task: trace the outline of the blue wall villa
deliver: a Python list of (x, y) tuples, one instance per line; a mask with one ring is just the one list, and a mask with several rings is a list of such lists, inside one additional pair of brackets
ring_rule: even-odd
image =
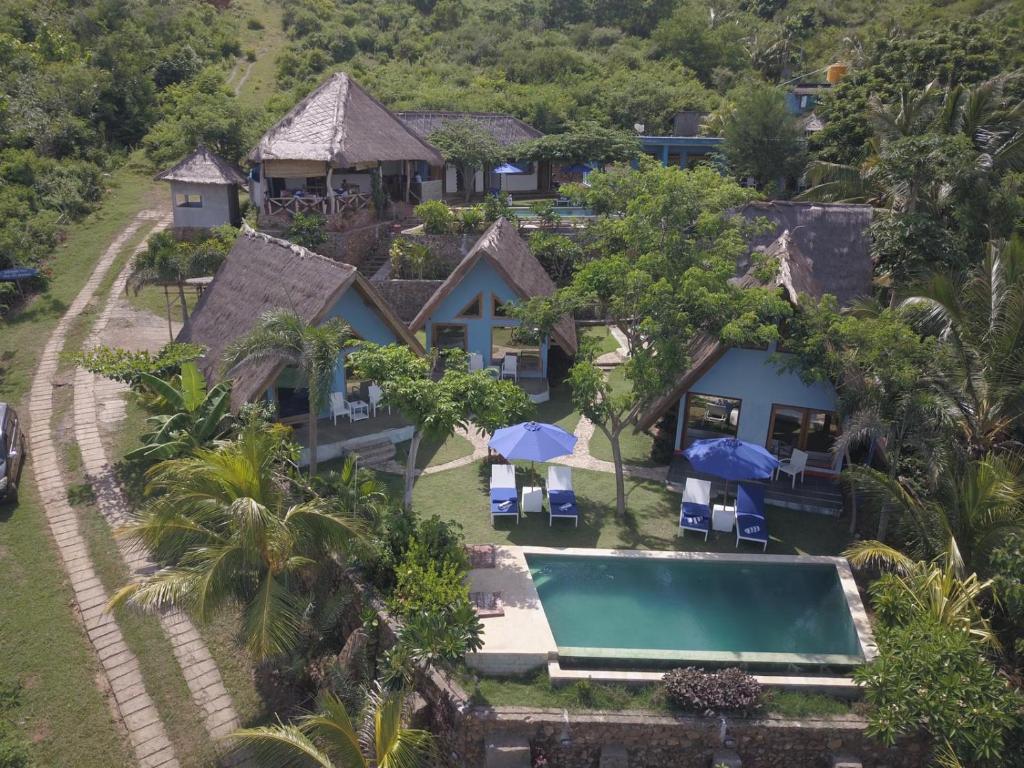
[[(795, 447), (810, 453), (811, 471), (833, 476), (839, 465), (831, 453), (832, 444), (840, 429), (836, 393), (830, 381), (804, 382), (796, 371), (786, 369), (786, 354), (773, 344), (765, 348), (729, 348), (710, 336), (700, 336), (690, 346), (691, 367), (682, 372), (676, 385), (641, 418), (640, 427), (649, 428), (666, 415), (673, 415), (674, 448), (679, 453), (697, 439), (730, 436), (762, 445), (784, 456)], [(777, 261), (778, 269), (772, 282), (800, 312), (800, 301), (832, 293), (842, 306), (870, 291), (872, 266), (868, 250), (867, 228), (871, 219), (870, 206), (839, 204), (833, 205), (777, 202), (748, 204), (741, 212), (747, 219), (764, 218), (775, 225), (752, 245)], [(739, 266), (738, 285), (755, 285), (749, 255)]]
[(513, 329), (519, 326), (519, 321), (504, 315), (503, 307), (521, 300), (554, 293), (556, 288), (541, 264), (536, 259), (514, 225), (502, 218), (487, 230), (411, 322), (412, 331), (424, 329), (428, 350), (456, 347), (478, 356), (482, 366), (501, 366), (507, 355), (516, 355), (518, 376), (522, 378), (547, 379), (550, 346), (555, 343), (570, 356), (576, 353), (577, 344), (574, 321), (564, 317), (555, 327), (549, 339), (546, 335), (532, 343), (521, 343), (512, 338)]
[[(208, 348), (199, 365), (210, 382), (222, 378), (222, 353), (231, 342), (246, 335), (265, 311), (279, 308), (293, 310), (308, 323), (318, 324), (336, 316), (347, 322), (356, 338), (381, 344), (402, 343), (421, 353), (423, 349), (370, 284), (351, 265), (334, 261), (291, 243), (245, 228), (177, 339), (202, 344)], [(277, 402), (283, 420), (299, 420), (308, 413), (305, 392), (297, 389), (300, 377), (280, 363), (269, 361), (244, 363), (231, 371), (233, 408), (265, 396)], [(366, 399), (366, 383), (352, 379), (346, 371), (344, 358), (336, 370), (332, 392), (346, 392), (349, 399)]]

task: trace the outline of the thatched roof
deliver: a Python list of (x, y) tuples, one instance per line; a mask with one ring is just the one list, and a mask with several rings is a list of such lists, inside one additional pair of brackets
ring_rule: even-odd
[(174, 181), (197, 184), (248, 185), (248, 180), (244, 173), (235, 165), (217, 155), (204, 146), (200, 144), (193, 152), (172, 167), (156, 175), (154, 180)]
[(385, 107), (367, 93), (346, 73), (335, 73), (294, 107), (264, 135), (249, 155), (250, 161), (275, 160), (304, 160), (329, 162), (340, 168), (349, 168), (364, 163), (407, 160), (422, 160), (438, 166), (444, 162), (437, 150), (420, 139)]
[[(801, 294), (819, 298), (826, 293), (835, 295), (842, 307), (857, 297), (870, 295), (873, 272), (869, 249), (869, 230), (873, 210), (868, 205), (777, 202), (751, 203), (739, 210), (746, 219), (767, 218), (776, 225), (768, 232), (753, 239), (751, 251), (738, 264), (738, 276), (731, 282), (742, 287), (765, 285), (755, 277), (750, 256), (755, 251), (763, 252), (778, 262), (778, 269), (770, 284), (785, 290), (788, 300), (797, 306)], [(700, 333), (690, 345), (690, 367), (682, 373), (673, 388), (654, 403), (637, 422), (640, 429), (650, 428), (664, 412), (671, 408), (726, 351), (726, 346), (710, 335)]]
[[(347, 290), (355, 288), (367, 302), (375, 307), (396, 336), (419, 353), (423, 349), (402, 322), (396, 318), (367, 281), (351, 265), (334, 261), (287, 241), (256, 232), (244, 225), (242, 232), (210, 285), (200, 299), (189, 321), (178, 335), (178, 341), (203, 344), (207, 351), (198, 363), (210, 383), (222, 378), (222, 358), (228, 345), (248, 333), (266, 311), (281, 308), (292, 310), (308, 323), (318, 324)], [(232, 371), (232, 408), (259, 397), (278, 375), (282, 367), (281, 361), (265, 360), (240, 365)]]
[[(843, 307), (856, 298), (868, 295), (871, 290), (873, 267), (870, 255), (869, 227), (873, 211), (870, 205), (809, 203), (776, 201), (767, 203), (750, 203), (739, 211), (747, 219), (765, 218), (774, 224), (771, 230), (751, 241), (752, 250), (763, 250), (778, 260), (780, 268), (774, 283), (786, 289), (790, 300), (796, 304), (798, 293), (805, 293), (817, 299), (826, 293), (834, 295)], [(738, 264), (739, 284), (753, 284), (754, 278), (749, 273), (750, 261), (748, 257)]]
[[(488, 228), (445, 281), (417, 314), (410, 326), (413, 331), (422, 328), (430, 316), (441, 303), (481, 259), (486, 259), (505, 281), (522, 299), (553, 295), (557, 289), (547, 272), (530, 250), (528, 245), (519, 234), (515, 226), (502, 216)], [(559, 320), (551, 333), (564, 351), (571, 355), (577, 351), (575, 323), (571, 317), (567, 316)]]
[(519, 119), (510, 115), (497, 113), (439, 111), (400, 111), (395, 114), (407, 127), (423, 139), (429, 141), (430, 134), (442, 127), (445, 123), (463, 121), (474, 123), (488, 132), (503, 147), (542, 137), (543, 133)]

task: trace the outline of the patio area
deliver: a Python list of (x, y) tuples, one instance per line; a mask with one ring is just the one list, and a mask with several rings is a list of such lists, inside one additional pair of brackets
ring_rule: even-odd
[[(396, 411), (389, 415), (386, 408), (378, 408), (377, 415), (350, 422), (348, 417), (339, 416), (336, 425), (331, 418), (321, 418), (318, 423), (318, 460), (325, 461), (335, 458), (355, 449), (380, 443), (398, 443), (411, 439), (413, 427)], [(300, 418), (292, 417), (286, 421), (294, 429), (294, 438), (303, 448), (303, 456), (302, 463), (308, 461), (308, 422), (304, 417)]]
[[(769, 506), (836, 517), (842, 514), (844, 503), (843, 492), (838, 482), (830, 479), (806, 475), (802, 483), (798, 477), (794, 488), (790, 477), (781, 473), (776, 481), (742, 481), (765, 486), (765, 500)], [(668, 471), (668, 486), (680, 494), (687, 478), (692, 477), (712, 481), (712, 499), (725, 493), (725, 481), (710, 474), (695, 471), (684, 457), (676, 455), (673, 459)], [(729, 482), (730, 498), (735, 494), (736, 482)]]

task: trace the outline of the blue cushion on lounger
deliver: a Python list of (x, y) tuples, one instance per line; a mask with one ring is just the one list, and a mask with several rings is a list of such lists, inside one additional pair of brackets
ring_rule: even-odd
[(768, 536), (765, 519), (764, 517), (753, 515), (746, 515), (740, 514), (737, 519), (737, 530), (740, 532), (741, 538), (748, 538), (760, 541), (766, 541)]
[(497, 488), (491, 490), (490, 494), (492, 514), (517, 514), (518, 510), (517, 490), (513, 488)]
[(707, 530), (710, 525), (710, 519), (708, 506), (691, 502), (682, 502), (682, 525), (693, 528), (698, 528), (701, 530)]
[(551, 513), (556, 516), (576, 516), (578, 513), (575, 495), (573, 491), (565, 490), (552, 490), (548, 494)]
[(759, 517), (763, 519), (765, 516), (765, 491), (764, 486), (744, 483), (739, 483), (737, 490), (736, 504), (738, 517), (747, 515)]

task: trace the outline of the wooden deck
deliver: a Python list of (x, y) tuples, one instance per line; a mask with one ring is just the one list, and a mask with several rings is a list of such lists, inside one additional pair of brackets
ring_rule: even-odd
[[(778, 481), (743, 481), (764, 485), (766, 504), (773, 506), (835, 516), (841, 515), (844, 509), (844, 497), (840, 484), (834, 480), (806, 475), (803, 484), (798, 478), (794, 489), (791, 485), (792, 479), (785, 475), (780, 475)], [(725, 481), (708, 474), (695, 471), (686, 459), (677, 455), (670, 465), (667, 482), (669, 486), (681, 492), (688, 477), (695, 477), (712, 481), (712, 499), (725, 493)], [(735, 494), (736, 482), (729, 482), (729, 497)]]

